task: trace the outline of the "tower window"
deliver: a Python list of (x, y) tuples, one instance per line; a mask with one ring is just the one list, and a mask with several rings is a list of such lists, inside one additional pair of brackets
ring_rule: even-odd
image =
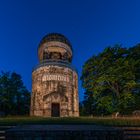
[(61, 54), (57, 52), (53, 52), (52, 54), (51, 52), (51, 59), (61, 59)]
[(47, 51), (46, 53), (44, 50), (43, 55), (43, 60), (48, 59), (49, 59), (49, 55)]

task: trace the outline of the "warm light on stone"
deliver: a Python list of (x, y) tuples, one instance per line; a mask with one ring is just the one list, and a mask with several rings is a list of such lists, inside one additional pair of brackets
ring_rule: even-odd
[(54, 33), (53, 33), (44, 37), (41, 41), (39, 45), (38, 52), (39, 61), (40, 61), (39, 65), (33, 70), (32, 75), (32, 91), (31, 102), (30, 115), (33, 116), (58, 117), (68, 117), (79, 116), (79, 109), (78, 88), (78, 77), (77, 73), (75, 69), (71, 64), (72, 58), (72, 48), (70, 43), (66, 37), (60, 34)]

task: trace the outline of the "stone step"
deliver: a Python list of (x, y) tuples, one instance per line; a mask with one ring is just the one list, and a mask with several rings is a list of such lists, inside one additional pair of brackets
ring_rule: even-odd
[(124, 136), (124, 140), (140, 140), (140, 135), (130, 135), (132, 134)]
[(17, 140), (23, 137), (23, 136), (29, 139), (41, 139), (41, 140), (49, 138), (53, 140), (72, 140), (70, 139), (76, 140), (78, 139), (83, 140), (87, 139), (87, 140), (91, 139), (104, 140), (123, 140), (123, 130), (118, 128), (101, 126), (95, 125), (24, 125), (22, 126), (18, 126), (12, 129), (7, 130), (6, 132), (6, 136), (7, 140)]
[(14, 126), (0, 126), (0, 140), (5, 140), (6, 138), (5, 133), (7, 132), (5, 131), (11, 128), (16, 127)]
[(5, 140), (7, 138), (4, 136), (0, 136), (0, 140)]

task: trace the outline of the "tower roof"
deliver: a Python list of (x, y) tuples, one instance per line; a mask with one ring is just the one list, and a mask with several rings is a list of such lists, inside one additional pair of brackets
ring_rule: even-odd
[(42, 38), (41, 42), (40, 42), (39, 46), (46, 42), (54, 41), (58, 41), (66, 44), (72, 49), (72, 47), (70, 41), (63, 35), (59, 33), (50, 33), (48, 34)]

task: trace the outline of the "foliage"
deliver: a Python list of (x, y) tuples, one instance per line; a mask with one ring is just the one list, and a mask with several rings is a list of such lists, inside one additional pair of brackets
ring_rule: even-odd
[[(116, 45), (112, 47), (108, 47), (101, 53), (95, 56), (95, 55), (88, 60), (86, 62), (83, 67), (81, 79), (82, 81), (82, 85), (85, 90), (85, 99), (83, 102), (84, 110), (88, 111), (88, 115), (96, 114), (97, 115), (105, 115), (110, 114), (114, 112), (119, 112), (123, 114), (128, 114), (132, 113), (133, 110), (138, 109), (140, 100), (140, 44), (137, 45), (131, 48), (124, 48), (120, 45)], [(87, 114), (87, 112), (84, 113)]]
[(7, 72), (2, 72), (0, 76), (0, 110), (1, 114), (3, 112), (4, 115), (20, 115), (27, 114), (29, 113), (30, 99), (30, 94), (28, 90), (27, 90), (23, 84), (22, 80), (20, 75), (14, 72), (13, 73)]

